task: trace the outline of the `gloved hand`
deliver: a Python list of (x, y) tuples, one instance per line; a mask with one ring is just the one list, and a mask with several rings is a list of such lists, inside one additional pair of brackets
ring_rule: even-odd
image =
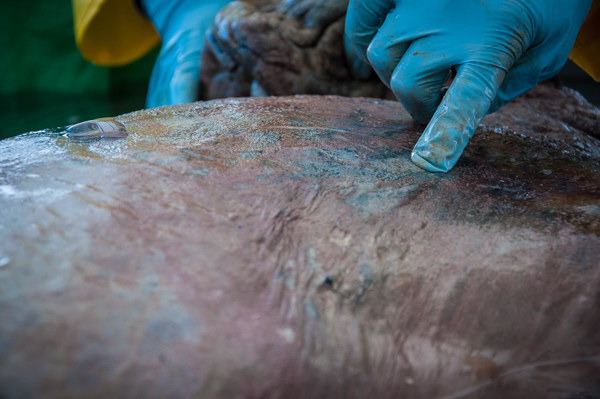
[[(454, 166), (484, 115), (493, 112), (542, 81), (555, 76), (565, 63), (593, 0), (350, 0), (346, 23), (346, 36), (358, 55), (371, 64), (380, 77), (392, 90), (409, 113), (418, 121), (429, 124), (412, 152), (412, 161), (420, 167), (431, 172), (447, 172)], [(457, 75), (444, 97), (441, 90), (452, 68), (456, 69)]]
[(162, 38), (161, 50), (152, 71), (146, 102), (146, 108), (166, 105), (190, 102), (198, 100), (198, 96), (201, 55), (204, 42), (204, 33), (210, 26), (219, 10), (231, 0), (142, 0), (142, 7)]

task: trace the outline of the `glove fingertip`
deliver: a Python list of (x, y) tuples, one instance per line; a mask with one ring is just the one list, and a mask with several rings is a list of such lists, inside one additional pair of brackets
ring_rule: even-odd
[(414, 149), (411, 155), (411, 159), (413, 163), (422, 169), (429, 172), (440, 173), (445, 173), (451, 170), (454, 164), (450, 165), (444, 162), (436, 163), (422, 156), (418, 150)]

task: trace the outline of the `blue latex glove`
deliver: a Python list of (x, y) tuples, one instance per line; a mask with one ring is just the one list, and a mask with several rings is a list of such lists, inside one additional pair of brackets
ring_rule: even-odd
[[(555, 76), (566, 62), (578, 32), (591, 6), (592, 0), (351, 0), (346, 18), (346, 37), (358, 55), (371, 64), (385, 84), (392, 89), (402, 104), (417, 121), (429, 124), (412, 152), (412, 161), (420, 167), (431, 172), (447, 172), (454, 166), (484, 115), (493, 112), (542, 81)], [(441, 90), (452, 68), (456, 69), (457, 75), (444, 97)]]
[(153, 68), (146, 101), (146, 108), (159, 106), (197, 101), (198, 97), (201, 55), (204, 43), (204, 33), (212, 25), (215, 15), (231, 0), (142, 0), (142, 6), (162, 38), (161, 50)]

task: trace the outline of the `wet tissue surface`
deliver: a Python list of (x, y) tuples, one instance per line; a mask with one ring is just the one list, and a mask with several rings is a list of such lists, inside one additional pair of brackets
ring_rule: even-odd
[(444, 176), (425, 172), (410, 163), (410, 152), (422, 130), (397, 103), (371, 99), (308, 96), (222, 100), (141, 111), (115, 118), (128, 132), (126, 139), (79, 142), (49, 132), (35, 132), (0, 142), (0, 397), (245, 398), (591, 398), (600, 395), (600, 156), (598, 112), (572, 91), (539, 87), (484, 121), (455, 168)]

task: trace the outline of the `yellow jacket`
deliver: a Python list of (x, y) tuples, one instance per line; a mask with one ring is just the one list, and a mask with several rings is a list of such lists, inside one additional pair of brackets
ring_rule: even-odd
[(578, 65), (594, 78), (596, 81), (600, 81), (600, 0), (594, 0), (587, 17), (579, 33), (569, 58), (573, 60)]
[(101, 66), (121, 66), (139, 59), (153, 48), (160, 42), (160, 38), (151, 22), (140, 14), (135, 8), (131, 0), (72, 0), (74, 17), (75, 39), (80, 52), (85, 59)]
[[(131, 0), (72, 0), (73, 6), (76, 43), (83, 57), (100, 66), (119, 66), (132, 62), (144, 55), (160, 42), (160, 38), (149, 20), (143, 17), (135, 8)], [(600, 81), (600, 0), (595, 0), (578, 36), (570, 55), (571, 59), (593, 77), (596, 81)]]

